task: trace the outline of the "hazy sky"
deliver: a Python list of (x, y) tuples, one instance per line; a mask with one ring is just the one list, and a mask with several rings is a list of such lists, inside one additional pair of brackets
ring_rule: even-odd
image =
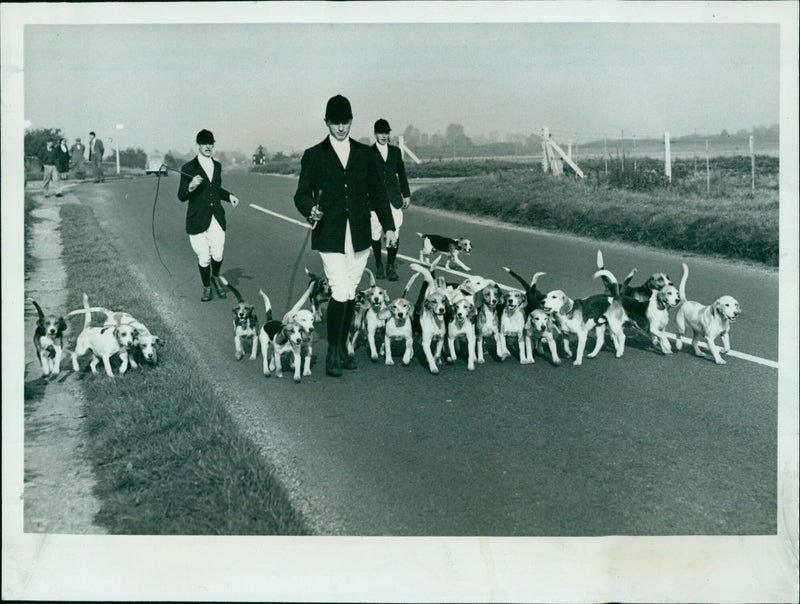
[(481, 23), (293, 24), (27, 25), (24, 30), (25, 117), (36, 127), (60, 127), (71, 140), (95, 129), (103, 139), (119, 135), (120, 147), (188, 151), (200, 127), (214, 131), (218, 149), (252, 153), (258, 144), (265, 144), (270, 152), (300, 150), (321, 140), (326, 133), (322, 119), (327, 98), (340, 92), (350, 98), (354, 113), (353, 136), (370, 136), (375, 119), (387, 118), (398, 135), (410, 124), (427, 134), (444, 133), (449, 123), (462, 123), (468, 136), (539, 132), (545, 124), (556, 134), (582, 141), (610, 136), (660, 136), (665, 129), (675, 136), (692, 133), (707, 134), (771, 125), (779, 121), (779, 27), (767, 24)]

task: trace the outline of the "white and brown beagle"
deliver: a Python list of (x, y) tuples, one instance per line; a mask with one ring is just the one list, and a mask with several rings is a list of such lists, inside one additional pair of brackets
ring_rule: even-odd
[[(681, 351), (683, 344), (681, 336), (685, 335), (688, 326), (693, 331), (692, 344), (695, 354), (700, 357), (705, 357), (699, 346), (700, 338), (704, 339), (714, 359), (717, 364), (727, 364), (721, 355), (730, 352), (730, 341), (729, 332), (732, 323), (736, 321), (741, 311), (740, 303), (733, 297), (729, 295), (722, 295), (710, 305), (704, 305), (698, 302), (686, 300), (685, 285), (688, 278), (688, 267), (684, 262), (683, 267), (684, 271), (680, 282), (679, 291), (682, 302), (676, 315), (676, 322), (678, 329), (678, 336), (676, 342), (676, 349)], [(715, 341), (718, 336), (723, 344), (720, 350)]]
[[(139, 360), (150, 365), (155, 365), (158, 361), (157, 346), (161, 347), (166, 344), (160, 337), (152, 333), (147, 326), (127, 312), (121, 311), (114, 311), (99, 306), (89, 308), (88, 312), (105, 314), (104, 327), (117, 327), (123, 325), (128, 325), (134, 327), (133, 340), (129, 356), (129, 361), (132, 368), (138, 367), (136, 356), (139, 355)], [(79, 309), (69, 313), (69, 316), (86, 313), (87, 309)]]
[(364, 270), (369, 276), (371, 286), (364, 290), (365, 312), (363, 319), (363, 323), (367, 338), (370, 351), (370, 357), (373, 362), (379, 361), (379, 353), (376, 339), (379, 335), (379, 332), (384, 330), (386, 322), (385, 315), (382, 311), (386, 309), (391, 299), (386, 289), (377, 284), (374, 275), (370, 269), (366, 268)]
[(417, 235), (423, 239), (423, 246), (420, 252), (419, 259), (421, 263), (430, 264), (430, 256), (436, 252), (440, 253), (440, 257), (444, 256), (446, 260), (444, 268), (449, 270), (451, 260), (466, 271), (472, 270), (462, 262), (459, 257), (459, 253), (471, 254), (472, 249), (472, 245), (469, 239), (463, 238), (452, 238), (434, 234), (424, 234), (417, 231)]
[[(420, 273), (425, 280), (420, 290), (415, 309), (416, 314), (419, 318), (419, 326), (421, 334), (421, 343), (430, 372), (435, 375), (439, 373), (438, 365), (442, 362), (441, 355), (446, 335), (446, 328), (445, 315), (448, 305), (445, 280), (440, 277), (434, 281), (432, 273), (425, 267), (418, 264), (411, 264), (410, 268), (414, 271)], [(434, 268), (438, 263), (438, 257), (430, 267)]]
[(476, 354), (476, 311), (472, 296), (463, 295), (451, 301), (450, 318), (447, 327), (447, 341), (449, 354), (447, 361), (453, 364), (457, 359), (455, 346), (458, 338), (465, 339), (467, 346), (467, 369), (472, 372), (475, 368)]
[(74, 371), (79, 372), (78, 358), (91, 350), (93, 356), (90, 365), (91, 372), (97, 374), (97, 364), (102, 360), (106, 374), (110, 377), (114, 377), (110, 362), (111, 356), (118, 355), (121, 360), (119, 375), (124, 374), (129, 364), (128, 348), (132, 346), (135, 329), (131, 325), (125, 324), (114, 327), (91, 327), (92, 312), (88, 302), (88, 296), (84, 292), (83, 297), (85, 318), (83, 331), (78, 336), (72, 358), (73, 367)]
[[(552, 290), (545, 295), (542, 303), (544, 308), (550, 315), (561, 334), (565, 353), (570, 357), (572, 356), (569, 340), (569, 335), (576, 335), (578, 342), (576, 354), (573, 365), (580, 366), (582, 362), (588, 335), (594, 330), (597, 339), (593, 350), (587, 356), (591, 359), (598, 354), (603, 345), (605, 329), (608, 322), (606, 315), (613, 301), (612, 297), (605, 295), (594, 295), (586, 298), (573, 300), (566, 295), (562, 290)], [(621, 319), (618, 331), (621, 331)]]
[(528, 316), (526, 320), (524, 334), (529, 360), (534, 363), (534, 352), (544, 355), (544, 344), (547, 344), (553, 364), (558, 365), (562, 364), (557, 351), (556, 337), (562, 336), (551, 316), (543, 308), (535, 308)]
[(316, 322), (322, 322), (322, 306), (331, 300), (331, 288), (327, 279), (323, 276), (319, 276), (309, 271), (306, 267), (305, 271), (309, 279), (309, 283), (312, 287), (311, 293), (309, 299), (312, 313)]
[(39, 305), (35, 300), (31, 300), (38, 314), (33, 340), (36, 352), (44, 377), (57, 377), (59, 373), (64, 349), (63, 338), (68, 329), (67, 323), (63, 316), (46, 316)]
[(313, 350), (314, 317), (312, 311), (301, 308), (308, 299), (313, 286), (309, 287), (292, 309), (286, 313), (281, 321), (273, 319), (272, 307), (268, 295), (261, 290), (259, 292), (265, 303), (265, 321), (259, 332), (258, 340), (261, 346), (263, 361), (263, 375), (269, 378), (273, 370), (278, 378), (282, 377), (282, 356), (290, 353), (295, 383), (301, 383), (301, 370), (303, 376), (310, 376)]
[(251, 350), (249, 360), (256, 360), (258, 352), (259, 340), (259, 324), (254, 306), (246, 303), (237, 288), (233, 287), (224, 276), (218, 276), (223, 285), (233, 292), (237, 300), (237, 305), (233, 307), (233, 323), (235, 356), (236, 360), (241, 360), (244, 356), (244, 348), (245, 344), (249, 344)]
[(498, 307), (502, 296), (499, 286), (495, 282), (491, 282), (478, 292), (475, 296), (476, 318), (476, 361), (482, 365), (485, 361), (485, 339), (493, 338), (495, 342), (495, 349), (498, 355), (501, 349)]
[[(623, 323), (633, 325), (645, 333), (651, 340), (653, 344), (665, 354), (671, 354), (672, 350), (665, 330), (669, 322), (669, 309), (677, 306), (680, 301), (680, 295), (677, 288), (673, 285), (665, 285), (659, 290), (653, 290), (648, 300), (643, 302), (631, 297), (618, 295), (619, 285), (614, 275), (609, 271), (602, 269), (595, 273), (594, 278), (601, 277), (611, 290), (615, 300), (621, 307), (624, 313)], [(624, 354), (624, 336), (619, 344), (620, 351)]]
[(408, 281), (401, 295), (390, 302), (387, 307), (382, 310), (380, 318), (385, 321), (383, 350), (386, 365), (393, 365), (391, 346), (392, 342), (398, 340), (404, 342), (405, 346), (402, 361), (404, 366), (408, 366), (413, 358), (413, 335), (412, 324), (414, 316), (414, 308), (412, 304), (407, 298), (408, 291), (415, 280), (420, 274), (415, 272)]
[(526, 320), (525, 308), (526, 304), (526, 295), (524, 291), (517, 289), (511, 289), (503, 293), (501, 303), (499, 319), (499, 338), (500, 346), (498, 353), (501, 362), (511, 356), (507, 341), (509, 337), (514, 338), (518, 345), (520, 364), (529, 364), (533, 362), (528, 353), (524, 338), (524, 332)]

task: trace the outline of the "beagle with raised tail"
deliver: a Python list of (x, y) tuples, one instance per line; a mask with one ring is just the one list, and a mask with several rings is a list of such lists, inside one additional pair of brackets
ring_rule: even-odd
[(91, 327), (92, 312), (88, 302), (88, 296), (84, 292), (83, 297), (85, 318), (83, 331), (78, 336), (72, 359), (74, 371), (79, 372), (78, 358), (91, 350), (93, 356), (90, 365), (91, 372), (97, 374), (97, 365), (102, 360), (106, 374), (110, 377), (114, 377), (110, 362), (111, 356), (118, 355), (121, 360), (119, 371), (120, 376), (128, 369), (129, 361), (128, 349), (133, 344), (134, 328), (126, 323), (115, 327)]
[(235, 356), (236, 360), (241, 360), (244, 356), (244, 345), (249, 343), (250, 349), (249, 360), (256, 360), (259, 343), (259, 324), (254, 306), (246, 303), (237, 288), (233, 287), (224, 276), (219, 276), (219, 279), (225, 287), (231, 290), (234, 294), (237, 300), (237, 305), (233, 307), (233, 323)]
[(385, 320), (383, 350), (386, 365), (394, 365), (391, 348), (392, 341), (403, 341), (405, 346), (402, 360), (403, 366), (408, 366), (413, 358), (413, 334), (412, 325), (414, 314), (414, 308), (412, 304), (407, 298), (408, 291), (415, 280), (419, 277), (419, 273), (415, 273), (408, 281), (401, 295), (390, 302), (387, 307), (380, 311), (380, 319)]
[(301, 383), (301, 370), (303, 376), (310, 376), (313, 347), (314, 319), (312, 311), (301, 308), (310, 295), (312, 287), (310, 284), (307, 290), (291, 310), (286, 313), (281, 321), (274, 320), (270, 299), (263, 290), (258, 290), (265, 302), (265, 320), (259, 332), (258, 340), (261, 346), (263, 361), (263, 375), (269, 378), (274, 370), (276, 377), (282, 378), (282, 358), (284, 354), (291, 354), (291, 366), (294, 371), (294, 383)]
[(612, 303), (612, 297), (605, 295), (594, 295), (582, 299), (572, 300), (561, 290), (554, 290), (547, 293), (542, 303), (544, 308), (550, 315), (562, 335), (563, 347), (568, 357), (572, 356), (569, 340), (571, 334), (576, 335), (578, 341), (576, 355), (572, 365), (578, 366), (582, 364), (586, 344), (589, 333), (594, 331), (597, 339), (593, 350), (587, 356), (591, 359), (598, 354), (603, 345), (605, 329), (608, 322), (606, 314)]
[(66, 321), (63, 316), (46, 316), (39, 305), (35, 300), (31, 301), (37, 312), (38, 317), (33, 339), (36, 355), (39, 360), (43, 375), (55, 378), (59, 374), (63, 352), (63, 337), (68, 328)]
[[(442, 362), (441, 355), (446, 335), (446, 328), (445, 315), (448, 304), (445, 280), (441, 277), (434, 280), (431, 270), (418, 264), (411, 264), (410, 268), (414, 271), (420, 273), (425, 280), (420, 290), (415, 309), (416, 314), (419, 318), (419, 326), (421, 333), (421, 343), (430, 372), (436, 376), (439, 372), (438, 365)], [(438, 265), (439, 257), (431, 265), (431, 269)]]
[(451, 261), (454, 262), (465, 271), (472, 270), (462, 262), (459, 257), (459, 253), (470, 254), (472, 250), (472, 245), (469, 239), (463, 238), (452, 238), (434, 234), (424, 234), (417, 231), (417, 235), (422, 239), (423, 246), (420, 252), (419, 259), (421, 263), (430, 264), (430, 256), (435, 253), (440, 253), (440, 258), (445, 256), (446, 262), (444, 268), (449, 270)]
[[(729, 332), (732, 323), (736, 321), (741, 311), (740, 303), (733, 297), (729, 295), (722, 295), (710, 305), (704, 305), (698, 302), (686, 300), (685, 285), (688, 278), (688, 266), (683, 262), (683, 274), (680, 282), (679, 291), (682, 302), (676, 315), (676, 322), (678, 329), (678, 336), (676, 342), (676, 349), (681, 351), (683, 344), (681, 337), (686, 334), (687, 327), (693, 329), (692, 344), (695, 354), (700, 357), (705, 357), (699, 346), (700, 338), (704, 339), (714, 359), (716, 364), (727, 364), (721, 355), (730, 352), (730, 339)], [(719, 337), (722, 343), (721, 350), (717, 345), (715, 341)]]
[[(648, 302), (653, 291), (658, 291), (667, 286), (674, 286), (674, 284), (667, 274), (663, 272), (657, 272), (652, 274), (642, 285), (636, 286), (630, 286), (630, 282), (638, 270), (635, 267), (626, 277), (618, 288), (616, 283), (611, 283), (606, 276), (601, 276), (607, 293), (612, 294), (617, 290), (621, 296), (633, 298), (641, 302)], [(598, 249), (597, 256), (597, 269), (604, 270), (604, 261), (602, 252)]]

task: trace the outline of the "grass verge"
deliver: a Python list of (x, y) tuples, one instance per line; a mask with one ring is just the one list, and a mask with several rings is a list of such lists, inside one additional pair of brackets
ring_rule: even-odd
[(32, 228), (35, 223), (41, 222), (41, 219), (33, 216), (32, 213), (41, 206), (33, 196), (26, 194), (24, 197), (24, 273), (27, 275), (33, 272), (37, 266), (37, 258), (31, 254), (31, 248)]
[[(83, 369), (79, 380), (86, 399), (84, 405), (89, 457), (98, 482), (94, 493), (102, 503), (96, 522), (113, 534), (182, 535), (306, 535), (306, 525), (288, 503), (288, 498), (254, 444), (240, 434), (223, 404), (214, 397), (212, 385), (202, 377), (184, 370), (193, 363), (181, 346), (168, 344), (168, 350), (157, 367), (144, 366), (111, 380), (102, 373), (96, 376)], [(136, 309), (133, 314), (169, 343), (176, 340), (142, 292), (88, 208), (72, 203), (61, 208), (63, 255), (69, 286), (67, 308), (82, 307), (82, 292), (89, 292), (96, 303), (121, 309)], [(73, 322), (73, 335), (81, 327)]]
[(778, 186), (766, 188), (763, 193), (752, 196), (742, 192), (742, 183), (727, 179), (736, 190), (724, 197), (707, 197), (691, 192), (688, 188), (641, 191), (617, 189), (595, 183), (547, 176), (538, 171), (509, 171), (420, 188), (414, 194), (414, 204), (493, 217), (510, 223), (604, 239), (631, 242), (670, 249), (758, 262), (772, 266), (778, 266), (779, 248)]

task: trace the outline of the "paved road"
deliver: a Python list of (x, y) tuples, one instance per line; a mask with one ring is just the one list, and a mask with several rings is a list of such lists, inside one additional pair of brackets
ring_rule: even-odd
[[(733, 358), (723, 367), (685, 352), (665, 357), (632, 338), (622, 360), (606, 350), (580, 367), (554, 367), (541, 357), (531, 366), (491, 361), (469, 373), (463, 360), (432, 377), (420, 361), (419, 350), (411, 367), (373, 365), (361, 349), (358, 370), (336, 380), (324, 376), (324, 323), (321, 327), (314, 374), (296, 386), (289, 377), (264, 379), (259, 362), (234, 361), (231, 331), (231, 301), (200, 302), (198, 271), (183, 228), (185, 207), (176, 200), (177, 178), (163, 178), (155, 217), (158, 245), (171, 277), (159, 262), (150, 235), (156, 177), (77, 187), (75, 194), (94, 209), (103, 226), (147, 282), (149, 292), (202, 358), (197, 367), (213, 380), (239, 423), (272, 461), (318, 533), (353, 535), (528, 535), (535, 536), (769, 534), (776, 531), (776, 484), (778, 277), (774, 271), (690, 257), (689, 297), (708, 303), (724, 292), (736, 296), (744, 310), (732, 333), (733, 348), (756, 359)], [(592, 278), (598, 242), (465, 220), (413, 206), (406, 214), (400, 253), (415, 256), (420, 248), (415, 230), (470, 237), (476, 250), (466, 260), (474, 272), (513, 285), (500, 267), (506, 264), (526, 276), (543, 270), (542, 289), (564, 289), (574, 297), (600, 292)], [(224, 184), (243, 200), (236, 210), (228, 208), (229, 236), (223, 273), (264, 315), (257, 289), (265, 289), (279, 313), (286, 307), (289, 276), (307, 230), (253, 207), (258, 206), (293, 219), (299, 218), (291, 201), (296, 179), (228, 172)], [(622, 276), (635, 265), (642, 276), (661, 269), (679, 280), (681, 256), (603, 242), (607, 268)], [(319, 256), (307, 249), (301, 265), (321, 273)], [(389, 287), (397, 294), (409, 273), (407, 262), (400, 266), (401, 281)], [(301, 273), (294, 287), (295, 299), (305, 283)]]

